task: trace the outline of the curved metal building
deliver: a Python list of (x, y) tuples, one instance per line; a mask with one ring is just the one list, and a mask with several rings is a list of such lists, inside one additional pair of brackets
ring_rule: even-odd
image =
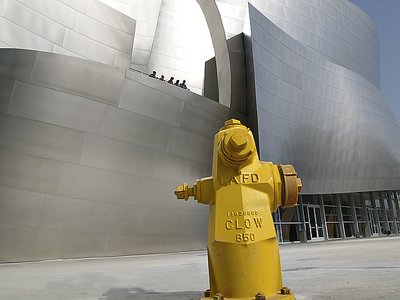
[[(0, 262), (63, 258), (120, 255), (200, 249), (205, 247), (207, 216), (207, 207), (176, 201), (172, 192), (176, 184), (210, 175), (212, 137), (227, 118), (234, 116), (250, 126), (256, 136), (261, 159), (294, 164), (304, 183), (299, 207), (278, 211), (274, 215), (278, 238), (283, 242), (371, 236), (400, 233), (400, 125), (379, 90), (378, 36), (374, 24), (368, 16), (348, 0), (234, 0), (154, 0), (150, 1), (88, 0), (82, 1), (60, 0), (2, 0), (0, 4), (0, 46), (7, 49), (0, 49)], [(190, 92), (147, 76), (153, 70), (168, 77), (188, 80)]]

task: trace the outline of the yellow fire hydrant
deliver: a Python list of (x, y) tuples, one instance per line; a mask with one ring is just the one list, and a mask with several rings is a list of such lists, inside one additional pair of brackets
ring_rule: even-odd
[(192, 195), (199, 203), (209, 204), (208, 245), (208, 257), (210, 290), (206, 291), (203, 300), (209, 299), (224, 300), (232, 299), (241, 300), (296, 299), (288, 288), (282, 286), (282, 280), (279, 250), (272, 214), (279, 206), (288, 207), (296, 205), (298, 193), (301, 189), (301, 183), (292, 165), (275, 165), (270, 162), (259, 161), (255, 142), (251, 131), (235, 119), (227, 120), (214, 139), (212, 176), (197, 180), (193, 187), (189, 187), (187, 183), (177, 187), (175, 193), (178, 199), (188, 200)]

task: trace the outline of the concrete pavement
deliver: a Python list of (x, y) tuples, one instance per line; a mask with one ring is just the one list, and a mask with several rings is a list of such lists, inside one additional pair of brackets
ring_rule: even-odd
[[(139, 300), (183, 300), (198, 299), (208, 286), (207, 259), (205, 250), (196, 252), (109, 258), (50, 261), (26, 263), (0, 264), (0, 298), (9, 300), (32, 299), (48, 300), (63, 299)], [(281, 256), (284, 284), (294, 291), (297, 299), (400, 299), (400, 237), (384, 237), (386, 238), (363, 239), (314, 243), (281, 245)]]

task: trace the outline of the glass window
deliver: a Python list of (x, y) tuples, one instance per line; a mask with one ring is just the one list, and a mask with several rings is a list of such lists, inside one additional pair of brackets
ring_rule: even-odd
[(336, 201), (333, 196), (334, 195), (323, 195), (324, 206), (325, 205), (332, 205), (336, 206)]
[(325, 212), (326, 222), (337, 222), (339, 221), (337, 213), (337, 207), (328, 205), (330, 206), (325, 205), (324, 208), (325, 208)]
[(281, 228), (282, 232), (282, 236), (283, 242), (292, 242), (299, 241), (299, 234), (300, 224), (282, 224)]
[(355, 237), (355, 235), (354, 224), (350, 223), (346, 223), (344, 224), (345, 232), (346, 237)]
[(282, 208), (279, 210), (280, 214), (280, 221), (283, 222), (300, 222), (298, 207), (291, 207), (287, 208)]
[(327, 227), (328, 235), (329, 239), (341, 238), (340, 230), (339, 225), (339, 223), (329, 223), (328, 225), (327, 223)]

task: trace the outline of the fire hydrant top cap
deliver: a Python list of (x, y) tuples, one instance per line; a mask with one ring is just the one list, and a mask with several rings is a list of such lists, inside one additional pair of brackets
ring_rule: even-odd
[(225, 121), (225, 126), (230, 125), (241, 125), (241, 122), (239, 120), (235, 119), (232, 119)]
[(238, 133), (233, 135), (232, 135), (229, 141), (233, 148), (237, 150), (240, 150), (245, 148), (248, 142), (248, 140), (246, 136), (242, 134)]

